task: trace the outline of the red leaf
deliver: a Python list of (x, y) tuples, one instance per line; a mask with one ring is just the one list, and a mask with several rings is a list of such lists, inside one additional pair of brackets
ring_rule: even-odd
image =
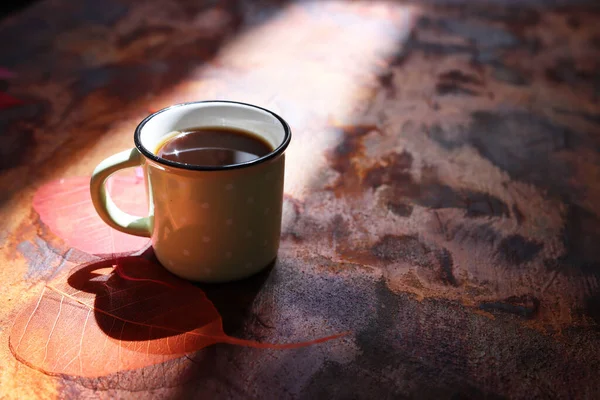
[(24, 104), (24, 101), (23, 101), (8, 94), (3, 92), (0, 92), (0, 109), (13, 107), (16, 106)]
[(308, 342), (289, 344), (267, 344), (228, 336), (223, 331), (221, 316), (201, 289), (170, 274), (159, 265), (140, 257), (118, 258), (118, 274), (111, 267), (113, 261), (107, 260), (75, 268), (71, 273), (64, 273), (46, 285), (39, 297), (17, 317), (10, 334), (9, 343), (11, 350), (19, 360), (46, 373), (72, 375), (86, 377), (98, 377), (125, 370), (135, 369), (167, 361), (216, 343), (226, 343), (252, 347), (286, 349), (306, 346), (343, 336), (337, 335)]
[[(51, 182), (44, 185), (38, 189), (33, 200), (33, 206), (42, 220), (51, 230), (55, 234), (60, 237), (71, 246), (78, 249), (91, 254), (108, 254), (132, 252), (142, 248), (149, 242), (148, 238), (133, 236), (114, 230), (102, 221), (94, 209), (89, 191), (89, 177), (74, 177)], [(111, 177), (108, 182), (108, 188), (115, 203), (125, 211), (131, 214), (141, 216), (147, 215), (148, 209), (143, 178), (137, 176), (119, 176)]]

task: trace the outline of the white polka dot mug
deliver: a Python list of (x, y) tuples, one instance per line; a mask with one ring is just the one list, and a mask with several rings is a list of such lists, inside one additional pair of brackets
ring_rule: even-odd
[[(222, 282), (240, 279), (256, 273), (271, 263), (277, 255), (281, 226), (285, 158), (284, 153), (291, 139), (290, 127), (282, 118), (268, 110), (248, 104), (225, 101), (205, 101), (175, 105), (150, 115), (139, 124), (134, 133), (135, 147), (111, 156), (98, 165), (91, 178), (90, 189), (94, 205), (101, 218), (110, 226), (120, 231), (135, 235), (149, 237), (159, 262), (172, 273), (190, 280), (206, 282)], [(266, 141), (274, 150), (265, 156), (241, 163), (222, 166), (204, 166), (184, 164), (158, 157), (156, 148), (170, 132), (198, 127), (225, 127), (251, 132)], [(143, 168), (148, 197), (149, 216), (141, 217), (126, 214), (115, 205), (106, 191), (105, 184), (110, 175), (121, 169), (139, 166)]]

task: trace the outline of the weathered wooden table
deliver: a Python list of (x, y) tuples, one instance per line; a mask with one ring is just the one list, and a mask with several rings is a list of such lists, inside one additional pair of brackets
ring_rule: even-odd
[[(207, 1), (47, 0), (0, 22), (0, 65), (16, 72), (18, 76), (3, 81), (1, 89), (26, 102), (0, 111), (0, 280), (0, 394), (7, 398), (188, 398), (192, 394), (197, 398), (600, 398), (600, 12), (591, 2), (552, 9), (540, 2), (464, 2), (366, 2)], [(10, 326), (22, 308), (39, 298), (41, 290), (56, 271), (90, 260), (52, 233), (31, 206), (35, 191), (48, 180), (87, 175), (106, 156), (131, 146), (133, 128), (147, 113), (174, 103), (205, 99), (232, 99), (259, 104), (280, 113), (291, 124), (295, 138), (288, 152), (282, 245), (274, 268), (246, 282), (204, 288), (223, 316), (227, 334), (268, 342), (299, 341), (350, 330), (350, 336), (298, 350), (263, 350), (216, 344), (169, 364), (184, 379), (170, 380), (151, 367), (94, 378), (48, 375), (17, 361), (9, 347)]]

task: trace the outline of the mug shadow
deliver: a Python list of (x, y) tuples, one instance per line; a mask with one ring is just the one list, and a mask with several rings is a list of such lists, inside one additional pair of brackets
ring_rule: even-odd
[(68, 283), (74, 290), (95, 295), (93, 309), (93, 313), (97, 326), (109, 337), (120, 341), (126, 345), (136, 346), (135, 342), (143, 342), (176, 336), (209, 326), (220, 328), (222, 320), (225, 332), (234, 332), (241, 328), (250, 312), (254, 299), (261, 290), (273, 267), (275, 260), (258, 274), (240, 281), (220, 284), (207, 284), (193, 283), (177, 277), (169, 272), (157, 262), (151, 247), (139, 256), (120, 256), (88, 264), (78, 268), (68, 277)]
[(265, 285), (276, 263), (276, 258), (261, 271), (247, 278), (241, 280), (225, 283), (214, 284), (198, 283), (194, 283), (194, 285), (204, 291), (221, 315), (223, 320), (223, 326), (225, 331), (231, 334), (240, 331), (248, 321), (257, 317), (252, 313), (252, 307), (255, 299)]

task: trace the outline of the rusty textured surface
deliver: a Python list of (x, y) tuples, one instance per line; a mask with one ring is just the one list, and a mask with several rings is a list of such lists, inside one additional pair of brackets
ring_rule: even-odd
[[(0, 64), (19, 73), (8, 85), (9, 93), (27, 100), (27, 105), (0, 111), (0, 224), (2, 299), (0, 310), (0, 386), (4, 397), (110, 398), (115, 397), (183, 398), (191, 393), (212, 398), (594, 398), (600, 397), (600, 359), (600, 10), (589, 1), (555, 9), (533, 0), (510, 8), (503, 2), (307, 2), (298, 4), (282, 1), (55, 1), (44, 1), (0, 23)], [(278, 112), (291, 123), (295, 136), (289, 151), (281, 251), (275, 267), (247, 281), (204, 288), (224, 316), (226, 332), (243, 337), (274, 341), (300, 340), (348, 329), (354, 333), (343, 340), (294, 351), (259, 350), (217, 345), (171, 363), (165, 376), (154, 367), (94, 380), (47, 376), (18, 363), (7, 349), (8, 327), (21, 306), (31, 299), (56, 269), (87, 261), (90, 257), (69, 249), (48, 231), (31, 208), (32, 193), (47, 179), (88, 174), (105, 156), (131, 146), (133, 128), (148, 112), (177, 102), (221, 97), (257, 103)]]

